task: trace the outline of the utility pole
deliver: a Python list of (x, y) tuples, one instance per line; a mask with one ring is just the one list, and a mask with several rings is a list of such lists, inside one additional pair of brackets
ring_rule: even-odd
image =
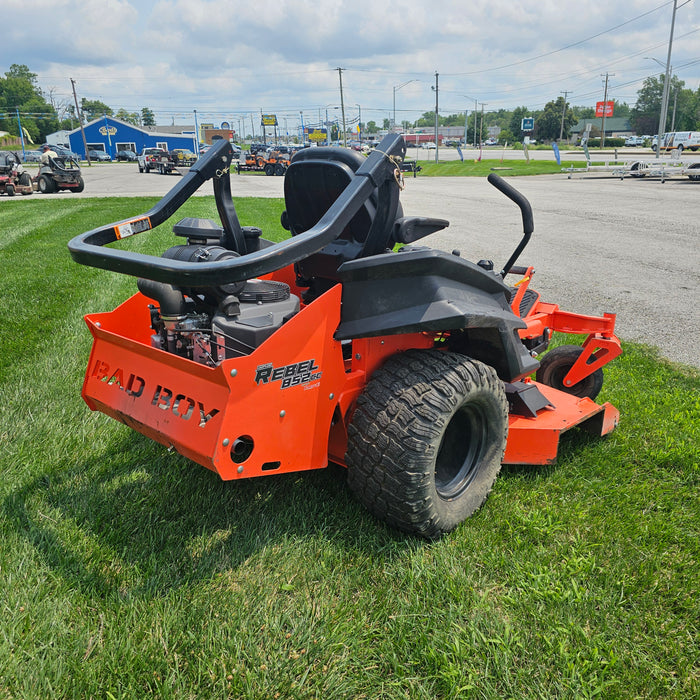
[(601, 132), (601, 141), (600, 146), (601, 150), (604, 146), (605, 140), (605, 123), (607, 107), (608, 83), (609, 77), (614, 77), (615, 74), (609, 75), (606, 71), (605, 78), (604, 98), (603, 105), (602, 125)]
[(674, 102), (672, 116), (670, 132), (674, 132), (675, 128), (675, 122), (677, 103), (678, 89), (677, 87), (674, 93)]
[(560, 142), (563, 138), (564, 122), (567, 104), (567, 96), (569, 93), (569, 91), (565, 91), (562, 93), (564, 96), (564, 106), (563, 106), (561, 123), (559, 140)]
[(341, 108), (342, 119), (343, 125), (343, 138), (344, 146), (347, 147), (347, 142), (346, 125), (344, 105), (344, 100), (342, 80), (342, 68), (338, 67), (339, 79), (340, 92)]
[(673, 9), (671, 26), (667, 57), (661, 111), (657, 139), (656, 158), (659, 158), (662, 145), (662, 137), (666, 127), (666, 122), (669, 96), (670, 80), (671, 55), (677, 5), (677, 0), (674, 0), (674, 5)]
[(87, 146), (87, 143), (83, 125), (83, 121), (81, 112), (78, 103), (75, 86), (75, 81), (70, 77), (74, 99), (77, 114), (80, 126), (85, 153), (88, 165), (91, 166), (91, 162)]
[(435, 85), (434, 87), (436, 100), (435, 103), (435, 143), (436, 147), (435, 152), (435, 159), (436, 165), (439, 161), (439, 140), (438, 136), (439, 118), (439, 111), (438, 88), (438, 73), (436, 70), (435, 75)]

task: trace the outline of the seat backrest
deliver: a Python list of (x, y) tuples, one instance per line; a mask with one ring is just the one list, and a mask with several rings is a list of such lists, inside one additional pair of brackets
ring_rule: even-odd
[[(295, 153), (285, 176), (284, 189), (286, 210), (285, 218), (292, 235), (300, 234), (312, 228), (328, 210), (351, 181), (354, 173), (366, 159), (361, 154), (342, 148), (318, 147), (305, 149)], [(315, 279), (338, 280), (337, 270), (343, 262), (380, 253), (392, 244), (393, 223), (400, 213), (398, 202), (398, 187), (394, 182), (374, 190), (337, 239), (317, 253), (299, 262), (297, 268), (300, 278), (308, 284)]]

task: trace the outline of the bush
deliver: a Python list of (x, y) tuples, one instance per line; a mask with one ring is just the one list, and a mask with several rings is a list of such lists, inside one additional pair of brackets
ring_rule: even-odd
[[(610, 137), (605, 139), (605, 145), (612, 148), (617, 147), (623, 147), (625, 144), (625, 138), (620, 138)], [(587, 144), (589, 148), (596, 147), (600, 147), (600, 138), (594, 139), (589, 139)]]

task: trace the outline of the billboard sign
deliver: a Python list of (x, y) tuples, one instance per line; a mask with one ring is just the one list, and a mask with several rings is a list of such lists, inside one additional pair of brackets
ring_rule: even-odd
[(261, 117), (261, 126), (277, 126), (278, 124), (276, 115), (272, 114), (262, 114)]
[(531, 117), (527, 118), (523, 118), (521, 122), (521, 131), (532, 131), (534, 128), (534, 118)]
[(304, 130), (307, 132), (307, 136), (310, 141), (319, 142), (325, 142), (327, 139), (327, 129), (308, 128)]
[(614, 101), (610, 101), (606, 102), (601, 101), (596, 103), (595, 117), (613, 117)]

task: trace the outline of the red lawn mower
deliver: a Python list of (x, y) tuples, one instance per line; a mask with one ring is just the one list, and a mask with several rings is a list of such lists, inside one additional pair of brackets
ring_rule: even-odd
[[(533, 269), (514, 267), (533, 230), (531, 207), (525, 198), (496, 174), (488, 180), (521, 208), (524, 230), (522, 241), (499, 272), (490, 261), (474, 262), (415, 242), (449, 225), (442, 219), (404, 216), (399, 201), (404, 138), (389, 134), (367, 158), (343, 148), (309, 148), (296, 153), (285, 176), (283, 224), (292, 236), (276, 245), (263, 238), (259, 229), (240, 225), (230, 193), (231, 146), (224, 140), (208, 151), (160, 202), (145, 214), (82, 233), (68, 244), (75, 262), (138, 277), (138, 292), (114, 310), (85, 317), (94, 340), (82, 392), (87, 404), (231, 480), (323, 468), (331, 461), (347, 466), (349, 487), (372, 513), (393, 526), (432, 539), (448, 532), (479, 508), (491, 490), (502, 463), (547, 464), (556, 460), (560, 434), (576, 425), (602, 436), (614, 429), (620, 416), (613, 406), (593, 402), (602, 384), (602, 366), (622, 352), (614, 332), (615, 316), (590, 317), (569, 313), (542, 301), (530, 285)], [(185, 218), (172, 227), (181, 242), (157, 257), (105, 246), (161, 225), (207, 180), (211, 178), (220, 221)], [(555, 348), (537, 361), (555, 331), (584, 334), (584, 345)], [(505, 280), (514, 273), (521, 279), (512, 286)]]

